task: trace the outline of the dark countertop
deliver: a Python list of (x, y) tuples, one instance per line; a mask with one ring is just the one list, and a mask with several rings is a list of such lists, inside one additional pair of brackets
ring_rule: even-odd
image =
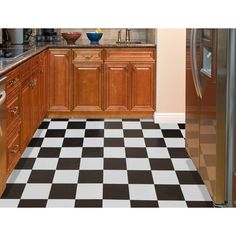
[(46, 43), (40, 43), (31, 47), (30, 48), (29, 50), (23, 53), (19, 56), (18, 57), (13, 59), (9, 58), (0, 58), (0, 77), (14, 68), (27, 60), (37, 54), (49, 48), (155, 48), (156, 44), (141, 43), (135, 44), (130, 44), (104, 43), (96, 45), (86, 44), (81, 43), (73, 45), (67, 45), (67, 44), (63, 42), (58, 42), (60, 43), (52, 43), (54, 44)]

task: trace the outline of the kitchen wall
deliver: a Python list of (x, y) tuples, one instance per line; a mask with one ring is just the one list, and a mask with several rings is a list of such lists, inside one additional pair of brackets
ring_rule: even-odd
[(158, 29), (157, 32), (157, 85), (156, 95), (157, 93), (156, 102), (156, 115), (161, 114), (179, 113), (183, 117), (185, 110), (185, 59), (186, 37), (186, 29)]
[(0, 45), (2, 42), (2, 29), (0, 27)]
[[(145, 42), (155, 40), (155, 37), (153, 37), (155, 30), (153, 29), (131, 29), (131, 40)], [(102, 43), (106, 43), (107, 41), (111, 42), (115, 42), (117, 41), (118, 31), (119, 29), (102, 29), (103, 33), (104, 33), (102, 39), (99, 41)], [(86, 32), (95, 31), (95, 28), (84, 29), (64, 29), (66, 28), (60, 30), (62, 31), (60, 32), (77, 31), (82, 32), (82, 34), (80, 38), (77, 42), (77, 43), (81, 42), (82, 43), (89, 43), (89, 40), (87, 39)], [(125, 40), (125, 28), (123, 28), (122, 31), (122, 40)], [(153, 33), (150, 32), (154, 31), (153, 32)]]

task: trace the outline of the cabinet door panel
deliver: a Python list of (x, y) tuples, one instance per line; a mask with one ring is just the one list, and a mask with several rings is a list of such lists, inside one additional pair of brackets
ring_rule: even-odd
[(80, 111), (78, 110), (87, 111), (101, 111), (102, 109), (102, 70), (101, 72), (102, 65), (100, 64), (76, 64), (78, 63), (74, 64), (74, 70), (73, 77), (74, 81), (73, 88), (73, 93), (74, 111)]
[(129, 110), (130, 103), (129, 92), (129, 82), (130, 84), (129, 75), (129, 68), (128, 63), (107, 63), (105, 66), (105, 110), (108, 111), (125, 111)]
[(70, 109), (70, 101), (69, 97), (70, 89), (70, 71), (71, 67), (70, 64), (70, 60), (71, 54), (70, 49), (56, 49), (54, 50), (50, 50), (50, 71), (49, 92), (49, 106), (50, 106), (49, 110), (54, 111), (69, 111)]
[(154, 90), (155, 92), (154, 83), (154, 64), (152, 63), (136, 63), (138, 64), (133, 63), (132, 66), (132, 84), (131, 88), (132, 92), (132, 109), (130, 109), (136, 111), (134, 110), (140, 111), (138, 110), (149, 111), (154, 111)]

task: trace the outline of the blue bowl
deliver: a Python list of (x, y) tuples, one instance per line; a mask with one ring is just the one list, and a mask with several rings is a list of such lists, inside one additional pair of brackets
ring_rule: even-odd
[(88, 32), (87, 34), (86, 32), (88, 39), (89, 39), (91, 44), (98, 44), (100, 39), (102, 38), (103, 33)]

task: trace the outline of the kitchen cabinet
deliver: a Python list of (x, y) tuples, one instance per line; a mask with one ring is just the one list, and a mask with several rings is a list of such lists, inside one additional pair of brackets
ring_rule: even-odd
[(71, 109), (70, 95), (71, 87), (71, 49), (50, 49), (49, 52), (49, 112), (69, 112)]
[(106, 63), (105, 64), (105, 83), (104, 88), (105, 92), (104, 96), (105, 106), (105, 111), (128, 111), (130, 107), (130, 98), (129, 100), (130, 94), (130, 79), (129, 64), (127, 63), (118, 63), (110, 62)]
[(80, 50), (73, 50), (73, 62), (72, 60), (73, 68), (73, 87), (72, 91), (73, 101), (73, 111), (102, 111), (103, 107), (102, 105), (103, 83), (103, 65), (101, 49), (82, 49)]

